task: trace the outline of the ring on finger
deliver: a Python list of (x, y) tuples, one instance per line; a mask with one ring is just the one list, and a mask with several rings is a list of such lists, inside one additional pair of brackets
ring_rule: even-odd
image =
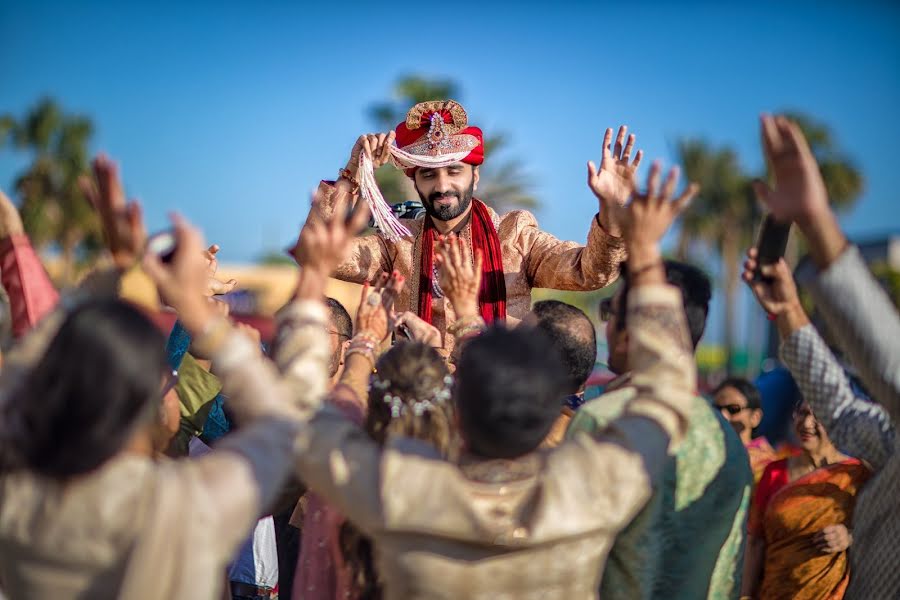
[(382, 297), (380, 292), (372, 291), (368, 296), (366, 301), (368, 305), (375, 306), (382, 302)]

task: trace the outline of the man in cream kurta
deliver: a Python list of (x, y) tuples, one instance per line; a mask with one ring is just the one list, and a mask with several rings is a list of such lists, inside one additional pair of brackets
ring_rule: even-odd
[(441, 459), (426, 445), (400, 439), (380, 449), (362, 430), (329, 406), (317, 413), (298, 441), (298, 472), (310, 487), (323, 495), (376, 542), (377, 566), (388, 599), (523, 598), (595, 599), (607, 553), (617, 533), (622, 530), (650, 497), (652, 483), (670, 447), (680, 442), (688, 423), (696, 377), (679, 291), (671, 286), (655, 284), (634, 288), (629, 296), (628, 324), (637, 393), (620, 418), (596, 436), (581, 435), (553, 450), (537, 450), (511, 460), (476, 460), (457, 466)]
[[(492, 273), (502, 271), (502, 283), (497, 282), (497, 290), (488, 290), (487, 297), (505, 302), (504, 318), (514, 325), (530, 311), (532, 287), (580, 291), (595, 290), (614, 283), (626, 254), (621, 232), (605, 202), (623, 204), (631, 191), (630, 180), (640, 160), (640, 151), (632, 163), (628, 159), (635, 140), (632, 135), (623, 149), (624, 127), (620, 129), (615, 158), (610, 155), (611, 129), (604, 144), (604, 160), (599, 171), (592, 171), (591, 188), (600, 201), (600, 211), (591, 219), (586, 245), (560, 240), (540, 229), (534, 215), (522, 209), (500, 215), (472, 196), (479, 182), (478, 167), (485, 158), (481, 130), (467, 123), (464, 109), (452, 100), (417, 104), (391, 135), (361, 136), (337, 182), (322, 182), (318, 194), (321, 213), (328, 216), (335, 192), (357, 193), (359, 152), (370, 152), (376, 160), (386, 161), (395, 132), (398, 145), (411, 162), (402, 165), (416, 187), (427, 213), (416, 219), (400, 219), (412, 235), (398, 239), (378, 233), (356, 239), (347, 258), (334, 273), (335, 278), (356, 283), (371, 281), (382, 272), (398, 271), (408, 282), (394, 305), (399, 312), (410, 311), (429, 321), (442, 333), (444, 350), (452, 350), (453, 336), (446, 334), (457, 318), (451, 306), (443, 298), (430, 273), (423, 273), (430, 261), (428, 235), (455, 233), (464, 240), (465, 248), (479, 249), (479, 209), (489, 216), (486, 237), (499, 241), (500, 259), (492, 266), (486, 252), (482, 295)], [(424, 160), (440, 159), (443, 145), (449, 152), (460, 149), (458, 162), (441, 168), (426, 168)], [(422, 301), (423, 286), (434, 287), (429, 299)], [(492, 315), (483, 310), (484, 319), (490, 324)], [(445, 142), (429, 143), (429, 135)], [(416, 156), (424, 157), (423, 163), (416, 162)]]

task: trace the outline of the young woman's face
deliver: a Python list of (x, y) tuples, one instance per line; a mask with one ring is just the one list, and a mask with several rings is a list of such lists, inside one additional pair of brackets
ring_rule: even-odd
[(793, 411), (793, 418), (794, 430), (801, 446), (805, 451), (814, 452), (821, 449), (823, 445), (828, 444), (828, 437), (822, 425), (818, 422), (809, 405), (807, 402), (803, 402)]

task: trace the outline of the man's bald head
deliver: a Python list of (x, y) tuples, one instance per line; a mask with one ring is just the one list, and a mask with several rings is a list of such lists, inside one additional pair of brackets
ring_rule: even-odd
[(532, 308), (533, 317), (526, 320), (547, 334), (562, 357), (567, 368), (568, 394), (580, 393), (595, 365), (597, 353), (596, 344), (596, 333), (593, 324), (584, 312), (573, 306), (554, 300), (546, 300), (535, 303)]

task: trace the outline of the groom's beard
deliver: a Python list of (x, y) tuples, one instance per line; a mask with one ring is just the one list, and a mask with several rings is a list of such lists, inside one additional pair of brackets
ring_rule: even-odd
[[(474, 178), (468, 189), (461, 196), (458, 191), (438, 192), (434, 192), (426, 198), (421, 192), (417, 191), (425, 209), (428, 215), (437, 220), (444, 221), (448, 221), (458, 217), (465, 213), (469, 207), (471, 203), (474, 190)], [(451, 200), (450, 202), (439, 202), (447, 199)], [(455, 202), (451, 199), (455, 198)]]

